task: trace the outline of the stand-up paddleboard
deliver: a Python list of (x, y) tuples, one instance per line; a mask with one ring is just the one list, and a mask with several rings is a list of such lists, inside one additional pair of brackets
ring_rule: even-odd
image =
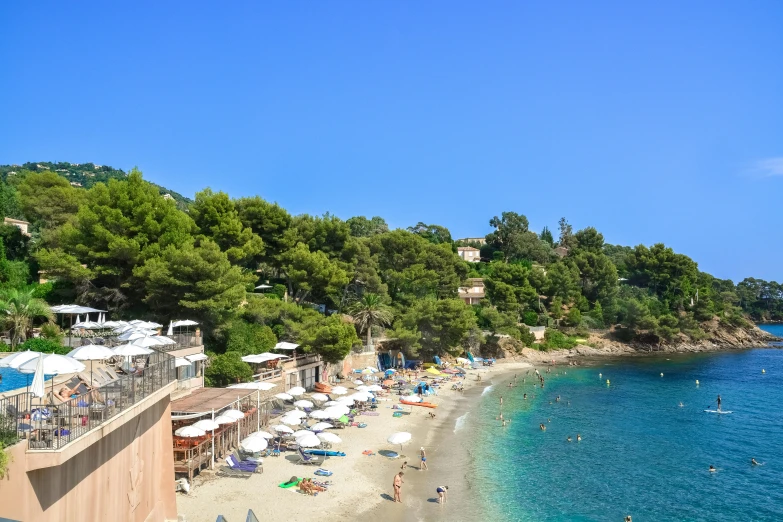
[(710, 413), (725, 414), (730, 414), (734, 412), (732, 411), (714, 410), (704, 410), (704, 412)]

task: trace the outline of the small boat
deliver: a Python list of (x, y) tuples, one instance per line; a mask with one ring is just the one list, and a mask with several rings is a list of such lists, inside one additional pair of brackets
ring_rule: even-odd
[(400, 401), (402, 404), (414, 406), (420, 406), (430, 408), (436, 408), (437, 406), (438, 405), (432, 403), (426, 402), (414, 402), (403, 400), (401, 399)]
[(325, 383), (318, 382), (314, 384), (314, 389), (316, 392), (323, 393), (327, 393), (327, 394), (332, 392), (332, 387), (329, 385)]

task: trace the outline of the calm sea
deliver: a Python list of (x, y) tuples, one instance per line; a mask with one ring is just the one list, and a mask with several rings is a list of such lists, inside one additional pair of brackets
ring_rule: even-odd
[[(517, 387), (510, 389), (499, 381), (481, 398), (481, 408), (467, 416), (462, 429), (476, 442), (472, 447), (471, 482), (488, 520), (551, 521), (622, 521), (628, 513), (637, 521), (782, 521), (783, 513), (783, 349), (758, 349), (741, 352), (607, 360), (588, 367), (558, 367), (545, 375), (545, 388), (533, 387), (534, 377), (520, 372)], [(504, 398), (503, 413), (512, 422), (504, 429), (496, 419), (500, 396)], [(705, 413), (705, 409), (714, 409), (718, 393), (728, 414)], [(783, 335), (783, 325), (768, 329)], [(764, 465), (751, 466), (751, 457)], [(717, 473), (707, 472), (710, 465), (717, 467)], [(540, 422), (548, 427), (543, 433), (539, 428)], [(577, 432), (584, 440), (576, 443)]]

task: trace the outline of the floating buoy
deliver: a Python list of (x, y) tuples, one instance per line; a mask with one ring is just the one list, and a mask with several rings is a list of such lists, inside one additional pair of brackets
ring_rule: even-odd
[(695, 381), (697, 386), (700, 384), (698, 379)]
[(665, 375), (662, 373), (660, 373), (660, 376), (662, 377)]

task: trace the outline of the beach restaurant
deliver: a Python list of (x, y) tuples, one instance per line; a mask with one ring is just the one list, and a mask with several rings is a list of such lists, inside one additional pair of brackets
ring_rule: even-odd
[(195, 390), (189, 395), (172, 401), (171, 410), (173, 437), (174, 466), (175, 474), (186, 475), (190, 483), (195, 473), (206, 468), (213, 469), (221, 464), (220, 460), (240, 445), (240, 441), (268, 424), (272, 406), (270, 402), (272, 392), (258, 388), (236, 387), (232, 388), (203, 388)]

